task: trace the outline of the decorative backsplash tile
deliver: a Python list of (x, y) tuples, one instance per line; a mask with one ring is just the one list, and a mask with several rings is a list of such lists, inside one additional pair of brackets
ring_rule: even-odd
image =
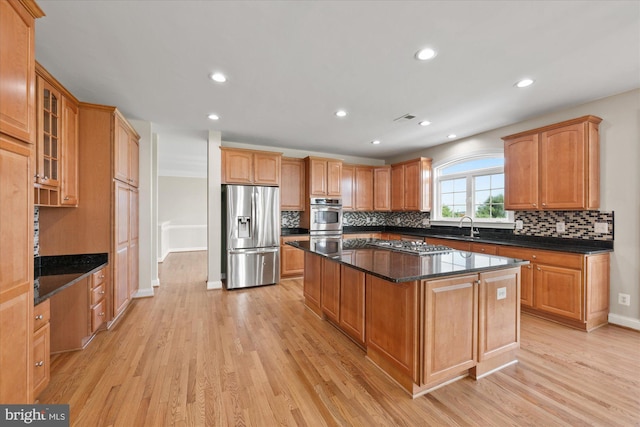
[(281, 228), (296, 228), (300, 227), (300, 211), (281, 211)]
[(35, 206), (37, 207), (34, 207), (34, 241), (33, 239), (34, 245), (34, 257), (38, 257), (39, 255), (39, 207)]
[(343, 226), (383, 226), (387, 225), (387, 217), (389, 215), (385, 212), (347, 212), (343, 212)]
[[(605, 241), (614, 239), (614, 212), (588, 211), (515, 211), (513, 219), (523, 221), (523, 229), (519, 230), (514, 230), (514, 234), (519, 235), (566, 238), (590, 240), (603, 240)], [(594, 223), (607, 223), (607, 233), (596, 233), (594, 230)], [(555, 225), (559, 222), (565, 222), (565, 233), (558, 233)]]
[(430, 216), (429, 212), (343, 212), (343, 225), (348, 226), (399, 226), (417, 228), (429, 228), (430, 224)]

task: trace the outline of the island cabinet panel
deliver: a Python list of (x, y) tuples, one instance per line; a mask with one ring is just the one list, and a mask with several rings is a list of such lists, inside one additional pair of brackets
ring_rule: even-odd
[(336, 323), (339, 323), (340, 315), (340, 264), (329, 259), (323, 258), (321, 266), (322, 270), (321, 275), (321, 301), (322, 313), (329, 319)]
[(418, 322), (419, 308), (418, 287), (415, 281), (400, 283), (393, 283), (368, 274), (366, 280), (366, 338), (367, 354), (387, 371), (406, 388), (411, 389), (413, 384), (418, 382)]
[(281, 275), (283, 278), (288, 277), (302, 276), (304, 271), (304, 252), (296, 248), (286, 244), (287, 241), (309, 241), (309, 235), (292, 235), (290, 236), (285, 236), (281, 237), (280, 253), (281, 265)]
[(464, 373), (475, 365), (477, 361), (477, 323), (478, 291), (477, 287), (478, 275), (473, 274), (437, 280), (424, 281), (425, 292), (424, 311), (424, 351), (423, 374), (421, 381), (423, 385), (435, 385), (443, 381)]
[(342, 265), (341, 270), (340, 305), (339, 327), (359, 344), (364, 346), (366, 337), (365, 333), (366, 329), (365, 324), (365, 293), (366, 275), (361, 271)]
[(520, 268), (515, 268), (480, 274), (479, 292), (478, 363), (507, 352), (519, 348), (520, 338), (520, 321), (519, 296)]
[(321, 280), (322, 264), (322, 257), (306, 252), (304, 253), (304, 294), (306, 306), (319, 315), (321, 315), (321, 302), (322, 284)]

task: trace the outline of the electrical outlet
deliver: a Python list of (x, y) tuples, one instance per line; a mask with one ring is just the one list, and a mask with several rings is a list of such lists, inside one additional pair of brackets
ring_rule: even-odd
[(630, 295), (628, 294), (619, 293), (618, 296), (618, 303), (621, 305), (630, 306)]
[(563, 222), (557, 222), (556, 225), (556, 231), (559, 233), (564, 233), (565, 231), (565, 223)]
[(400, 218), (396, 218), (396, 224), (400, 224), (401, 219)]
[(371, 219), (372, 221), (371, 217), (367, 217), (366, 219), (366, 223), (368, 224), (371, 223)]
[(429, 224), (429, 219), (425, 218), (423, 218), (422, 221), (422, 225), (424, 226), (428, 226)]
[(608, 224), (605, 222), (595, 222), (594, 225), (594, 232), (597, 233), (608, 233)]
[(507, 294), (507, 289), (506, 287), (502, 287), (497, 289), (497, 300), (507, 299), (506, 298)]
[(518, 230), (522, 230), (523, 228), (523, 221), (521, 220), (516, 220), (515, 223), (515, 229)]

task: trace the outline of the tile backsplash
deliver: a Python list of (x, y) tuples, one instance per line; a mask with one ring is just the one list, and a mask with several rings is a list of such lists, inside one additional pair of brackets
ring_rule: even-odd
[[(602, 240), (606, 241), (614, 239), (614, 212), (588, 211), (515, 211), (513, 219), (523, 221), (523, 228), (520, 230), (514, 230), (514, 234), (519, 235), (524, 235), (591, 240)], [(607, 233), (596, 233), (594, 230), (594, 223), (607, 223)], [(561, 233), (556, 232), (556, 224), (559, 222), (565, 222), (565, 231)]]
[[(513, 230), (513, 234), (531, 236), (610, 241), (614, 240), (614, 213), (598, 211), (514, 211), (514, 219), (523, 221), (523, 228), (519, 230)], [(395, 226), (417, 228), (430, 228), (430, 213), (424, 212), (349, 212), (343, 213), (343, 226)], [(300, 228), (300, 212), (284, 211), (281, 214), (281, 228)], [(607, 224), (608, 233), (595, 233), (594, 228), (595, 222)], [(565, 222), (565, 233), (559, 233), (555, 230), (558, 222)]]

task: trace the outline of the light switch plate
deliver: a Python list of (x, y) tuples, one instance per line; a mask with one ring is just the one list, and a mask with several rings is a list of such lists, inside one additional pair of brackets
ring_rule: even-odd
[(516, 220), (515, 223), (515, 229), (518, 230), (522, 230), (523, 228), (523, 221), (521, 220)]
[(497, 300), (507, 299), (506, 298), (507, 294), (507, 289), (506, 287), (502, 287), (497, 289)]
[(608, 233), (608, 224), (605, 222), (595, 222), (594, 225), (594, 232), (597, 233)]
[(557, 222), (556, 225), (556, 231), (559, 233), (564, 233), (565, 231), (565, 223), (563, 222)]

